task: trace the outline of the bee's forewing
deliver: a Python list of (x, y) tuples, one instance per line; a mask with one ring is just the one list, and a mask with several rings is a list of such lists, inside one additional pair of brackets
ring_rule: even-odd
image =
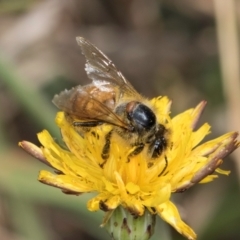
[(109, 82), (118, 86), (120, 91), (122, 91), (123, 94), (127, 94), (129, 96), (135, 96), (135, 97), (139, 95), (135, 89), (133, 87), (126, 79), (123, 75), (116, 67), (110, 59), (96, 47), (88, 41), (82, 37), (78, 37), (76, 38), (77, 42), (81, 48), (82, 52), (86, 59), (86, 64), (85, 69), (89, 78), (94, 82), (105, 81)]

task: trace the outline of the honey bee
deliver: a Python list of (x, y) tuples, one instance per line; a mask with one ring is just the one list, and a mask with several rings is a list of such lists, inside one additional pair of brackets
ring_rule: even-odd
[(102, 157), (105, 161), (109, 157), (109, 153), (111, 146), (111, 138), (114, 131), (130, 144), (134, 149), (128, 156), (129, 159), (138, 154), (147, 146), (149, 156), (153, 159), (161, 155), (161, 154), (167, 146), (166, 133), (167, 131), (163, 124), (158, 123), (157, 118), (152, 107), (147, 99), (140, 95), (126, 79), (123, 75), (115, 66), (111, 60), (96, 47), (88, 41), (81, 37), (77, 37), (76, 39), (86, 60), (85, 70), (92, 83), (84, 86), (77, 86), (70, 90), (66, 90), (53, 97), (53, 102), (60, 110), (64, 111), (67, 119), (81, 135), (85, 131), (82, 129), (90, 129), (102, 124), (110, 124), (114, 127), (105, 137), (105, 143), (102, 150)]

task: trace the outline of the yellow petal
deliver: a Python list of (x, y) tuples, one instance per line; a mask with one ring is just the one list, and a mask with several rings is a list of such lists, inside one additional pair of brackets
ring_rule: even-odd
[(38, 180), (43, 183), (59, 188), (63, 190), (66, 190), (78, 193), (89, 192), (93, 191), (93, 184), (79, 177), (75, 177), (67, 175), (56, 175), (51, 173), (47, 171), (42, 170), (39, 174)]
[(208, 176), (204, 178), (204, 179), (199, 182), (199, 183), (203, 184), (201, 183), (208, 183), (212, 181), (217, 178), (218, 178), (218, 175), (208, 175)]
[(192, 135), (193, 140), (192, 147), (194, 147), (202, 141), (204, 137), (208, 135), (210, 132), (210, 125), (206, 123), (202, 125), (199, 129), (194, 132), (193, 133), (193, 137)]
[(190, 240), (195, 240), (197, 236), (196, 235), (194, 231), (187, 225), (182, 221), (180, 216), (176, 207), (172, 202), (168, 201), (158, 206), (156, 209), (158, 213), (161, 217), (162, 218), (171, 225), (181, 234), (188, 238)]
[(228, 175), (232, 172), (231, 171), (223, 170), (219, 168), (218, 167), (215, 171), (218, 173), (225, 175), (229, 176)]
[(152, 192), (150, 196), (146, 196), (142, 195), (142, 196), (143, 202), (142, 200), (143, 205), (150, 207), (157, 206), (169, 200), (171, 196), (171, 184), (165, 184), (165, 185), (158, 189), (158, 191), (156, 191)]
[(131, 182), (130, 182), (128, 183), (127, 183), (126, 187), (126, 191), (130, 193), (131, 194), (135, 194), (140, 191), (140, 190), (139, 186)]
[[(106, 199), (106, 195), (104, 194), (99, 194), (97, 196), (89, 200), (87, 204), (87, 207), (89, 211), (98, 211), (100, 208), (99, 209), (100, 205), (100, 201), (105, 201)], [(103, 197), (102, 195), (103, 195), (105, 196)]]

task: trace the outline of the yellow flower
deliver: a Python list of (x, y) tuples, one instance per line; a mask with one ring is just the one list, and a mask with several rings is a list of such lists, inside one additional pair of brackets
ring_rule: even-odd
[(128, 159), (129, 153), (134, 149), (116, 133), (111, 137), (110, 156), (105, 162), (101, 156), (106, 134), (114, 127), (112, 125), (104, 124), (92, 128), (82, 136), (76, 132), (71, 124), (67, 121), (63, 112), (57, 113), (56, 122), (61, 130), (62, 136), (67, 148), (60, 147), (46, 130), (37, 135), (43, 147), (39, 148), (25, 140), (19, 144), (31, 154), (55, 169), (54, 173), (42, 170), (39, 175), (39, 181), (46, 184), (60, 188), (63, 192), (75, 194), (90, 192), (95, 192), (96, 196), (89, 201), (87, 206), (90, 211), (96, 211), (100, 209), (110, 212), (120, 206), (126, 209), (134, 216), (142, 216), (147, 209), (151, 214), (157, 214), (182, 234), (189, 239), (196, 239), (196, 235), (192, 229), (182, 221), (176, 207), (170, 200), (172, 193), (184, 191), (196, 183), (207, 183), (218, 177), (217, 173), (228, 175), (230, 173), (217, 168), (222, 163), (222, 159), (237, 148), (240, 144), (236, 139), (238, 135), (236, 132), (230, 132), (214, 140), (198, 145), (210, 131), (210, 126), (206, 123), (196, 130), (197, 122), (206, 103), (202, 101), (195, 109), (190, 109), (170, 119), (170, 107), (171, 103), (167, 97), (158, 97), (149, 102), (155, 111), (159, 123), (163, 124), (168, 131), (167, 140), (168, 144), (166, 149), (157, 159), (149, 159), (146, 148), (139, 154)]

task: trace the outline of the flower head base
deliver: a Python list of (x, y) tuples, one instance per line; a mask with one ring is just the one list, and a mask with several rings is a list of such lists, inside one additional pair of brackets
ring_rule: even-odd
[(144, 216), (138, 217), (136, 217), (132, 215), (131, 214), (128, 210), (122, 207), (117, 207), (116, 209), (112, 211), (107, 213), (103, 223), (101, 226), (104, 226), (107, 230), (113, 239), (117, 239), (138, 240), (148, 240), (153, 235), (156, 219), (156, 215), (151, 214), (150, 212), (146, 210), (143, 215)]
[(89, 192), (96, 192), (96, 196), (88, 202), (87, 206), (90, 211), (96, 211), (100, 209), (110, 212), (121, 206), (137, 217), (143, 216), (146, 210), (152, 214), (157, 214), (161, 217), (178, 231), (189, 239), (196, 239), (196, 233), (182, 221), (176, 207), (170, 200), (171, 194), (175, 192), (182, 192), (197, 183), (207, 183), (218, 177), (217, 173), (228, 175), (230, 173), (217, 168), (222, 163), (222, 159), (238, 147), (239, 143), (236, 139), (238, 135), (236, 132), (230, 132), (214, 140), (198, 145), (210, 131), (210, 126), (206, 123), (196, 130), (196, 124), (206, 103), (202, 101), (195, 109), (190, 109), (172, 118), (169, 117), (171, 103), (167, 97), (154, 98), (150, 103), (155, 111), (159, 123), (163, 124), (168, 132), (167, 139), (168, 143), (166, 148), (158, 158), (154, 159), (149, 158), (146, 147), (138, 154), (133, 156), (129, 159), (129, 154), (135, 149), (114, 131), (110, 141), (110, 152), (107, 161), (102, 158), (102, 150), (106, 141), (106, 136), (114, 127), (109, 124), (104, 124), (94, 127), (82, 134), (77, 133), (72, 125), (67, 121), (63, 112), (57, 113), (56, 122), (61, 130), (62, 136), (67, 148), (63, 148), (58, 145), (46, 130), (37, 135), (43, 147), (39, 148), (24, 141), (20, 143), (23, 148), (34, 156), (51, 166), (56, 170), (54, 174), (47, 171), (41, 171), (39, 175), (39, 181), (60, 188), (65, 193), (79, 194)]

